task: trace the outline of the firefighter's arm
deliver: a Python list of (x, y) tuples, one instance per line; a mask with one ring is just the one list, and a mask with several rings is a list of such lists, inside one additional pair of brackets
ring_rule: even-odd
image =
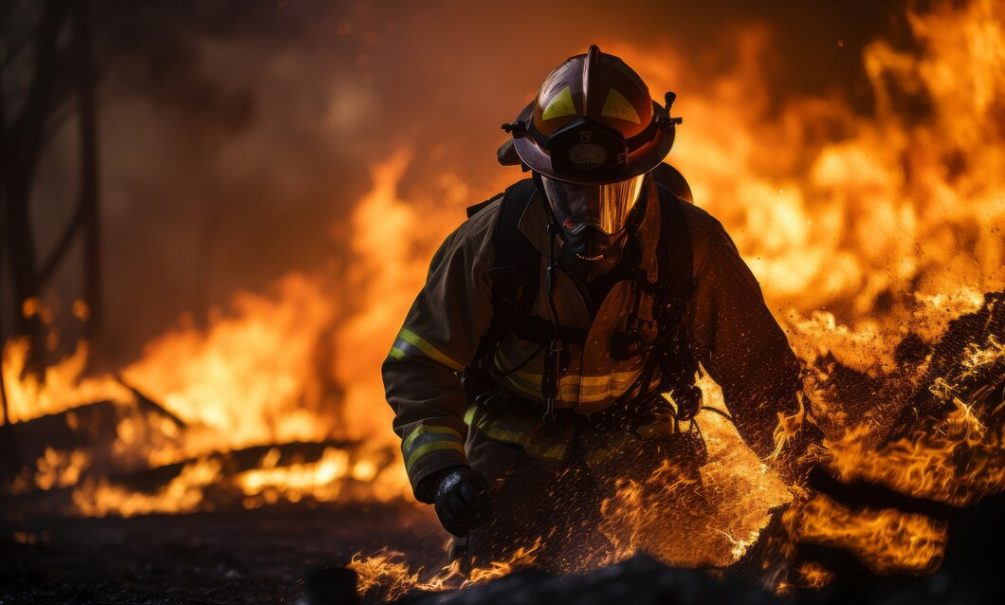
[(700, 360), (713, 379), (721, 386), (726, 404), (742, 437), (761, 459), (779, 462), (775, 465), (786, 475), (796, 474), (792, 469), (810, 443), (802, 443), (820, 432), (807, 419), (801, 396), (800, 366), (784, 334), (767, 307), (756, 279), (741, 258), (735, 246), (718, 221), (705, 214), (692, 224), (692, 237), (696, 239), (695, 272), (696, 287), (689, 314), (689, 328)]
[(467, 465), (464, 449), (467, 428), (463, 420), (467, 400), (459, 376), (474, 357), (480, 340), (487, 330), (491, 319), (491, 292), (487, 270), (491, 252), (491, 224), (496, 213), (485, 210), (466, 222), (447, 238), (433, 257), (426, 282), (414, 301), (382, 367), (386, 398), (395, 413), (393, 428), (402, 440), (401, 446), (407, 472), (417, 499), (429, 503), (433, 496), (429, 488), (435, 481), (424, 481), (450, 468)]

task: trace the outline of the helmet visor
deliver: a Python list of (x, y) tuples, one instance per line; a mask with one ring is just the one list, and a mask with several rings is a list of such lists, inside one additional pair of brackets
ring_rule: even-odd
[(589, 185), (576, 184), (552, 179), (543, 175), (541, 179), (551, 210), (558, 222), (567, 233), (574, 234), (591, 225), (608, 234), (614, 234), (624, 229), (631, 212), (639, 200), (645, 175), (641, 174), (622, 181), (607, 184)]

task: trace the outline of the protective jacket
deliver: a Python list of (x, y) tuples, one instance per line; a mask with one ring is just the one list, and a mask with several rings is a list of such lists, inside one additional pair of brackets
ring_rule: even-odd
[[(433, 257), (426, 282), (414, 302), (382, 368), (387, 400), (395, 412), (394, 429), (402, 439), (402, 451), (413, 490), (426, 477), (448, 467), (466, 464), (465, 443), (470, 426), (495, 440), (519, 445), (530, 455), (561, 460), (570, 439), (561, 431), (541, 431), (540, 415), (520, 412), (487, 414), (468, 398), (460, 376), (474, 360), (493, 318), (492, 289), (495, 248), (493, 240), (501, 196), (450, 233)], [(723, 389), (726, 404), (740, 433), (759, 456), (767, 456), (773, 448), (772, 433), (780, 413), (793, 414), (798, 409), (799, 367), (784, 335), (765, 304), (759, 286), (720, 223), (701, 208), (680, 202), (692, 242), (693, 290), (682, 323), (698, 362)], [(655, 253), (663, 223), (655, 180), (651, 180), (635, 239), (640, 252), (638, 272), (612, 284), (601, 301), (590, 301), (587, 289), (573, 277), (559, 269), (553, 277), (554, 312), (546, 294), (546, 259), (552, 254), (548, 210), (540, 194), (536, 192), (520, 218), (517, 228), (541, 255), (540, 284), (530, 310), (533, 315), (582, 334), (581, 341), (568, 344), (555, 404), (567, 414), (593, 415), (614, 405), (631, 407), (631, 392), (645, 366), (645, 345), (636, 356), (611, 356), (611, 339), (616, 333), (634, 329), (648, 346), (657, 338), (653, 296), (640, 280), (656, 283), (659, 277)], [(545, 356), (539, 344), (510, 333), (503, 335), (493, 355), (490, 376), (503, 389), (544, 410), (541, 386)]]

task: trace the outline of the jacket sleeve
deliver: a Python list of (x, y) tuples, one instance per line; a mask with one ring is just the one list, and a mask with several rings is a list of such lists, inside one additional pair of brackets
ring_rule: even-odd
[(801, 390), (800, 366), (784, 334), (766, 306), (757, 281), (740, 256), (733, 242), (717, 220), (695, 208), (690, 217), (692, 237), (695, 242), (695, 290), (689, 314), (689, 329), (700, 362), (722, 389), (726, 404), (742, 437), (760, 458), (767, 458), (775, 448), (773, 434), (781, 413), (790, 416), (799, 412), (800, 404), (796, 394)]
[(463, 420), (467, 402), (459, 375), (473, 360), (480, 340), (487, 331), (491, 320), (491, 289), (487, 268), (492, 260), (492, 229), (498, 213), (494, 204), (481, 211), (448, 236), (432, 259), (426, 282), (414, 301), (382, 367), (386, 398), (395, 413), (393, 428), (402, 440), (401, 446), (407, 472), (415, 495), (421, 501), (430, 501), (431, 495), (418, 492), (422, 479), (448, 467), (467, 464), (464, 447), (467, 428)]

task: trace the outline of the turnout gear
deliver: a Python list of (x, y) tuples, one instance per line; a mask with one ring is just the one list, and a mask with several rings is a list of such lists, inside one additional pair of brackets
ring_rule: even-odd
[[(659, 288), (660, 257), (664, 257), (663, 275), (690, 287), (688, 298), (676, 304), (680, 329), (663, 337), (685, 339), (694, 357), (721, 387), (739, 432), (762, 458), (774, 451), (772, 434), (778, 413), (793, 414), (798, 410), (799, 367), (784, 335), (764, 304), (758, 285), (718, 221), (649, 180), (651, 199), (661, 203), (645, 203), (634, 245), (634, 272), (615, 281), (592, 313), (582, 286), (561, 267), (554, 270), (554, 310), (547, 299), (550, 210), (529, 178), (488, 201), (448, 237), (432, 259), (428, 279), (413, 304), (382, 368), (386, 395), (395, 412), (394, 428), (400, 436), (407, 470), (414, 488), (425, 477), (449, 467), (468, 465), (465, 442), (471, 440), (469, 427), (546, 459), (563, 458), (570, 450), (559, 420), (557, 429), (541, 430), (546, 403), (542, 390), (548, 356), (542, 343), (555, 337), (564, 343), (555, 376), (558, 414), (590, 415), (617, 405), (633, 416), (644, 408), (630, 390), (639, 388), (645, 371), (652, 387), (658, 387), (674, 357), (665, 344), (657, 346), (657, 317), (670, 288)], [(690, 246), (657, 254), (661, 235), (673, 224), (686, 226)], [(694, 400), (692, 389), (682, 388), (670, 398)], [(690, 274), (673, 268), (687, 254)], [(668, 208), (680, 213), (677, 222), (669, 219)], [(525, 405), (510, 406), (513, 397)]]
[(459, 467), (447, 471), (439, 478), (434, 499), (434, 508), (443, 527), (454, 536), (463, 537), (480, 524), (484, 511), (488, 486), (484, 479), (476, 472), (467, 467)]
[[(694, 381), (700, 365), (720, 386), (738, 431), (759, 456), (767, 458), (775, 448), (772, 435), (778, 413), (790, 415), (798, 410), (799, 366), (783, 334), (766, 307), (758, 285), (719, 222), (692, 204), (684, 177), (662, 161), (672, 145), (677, 118), (668, 117), (674, 94), (667, 93), (665, 107), (651, 101), (647, 87), (627, 65), (593, 46), (587, 54), (572, 57), (550, 75), (535, 99), (508, 128), (514, 138), (498, 151), (501, 163), (521, 163), (535, 174), (471, 209), (468, 220), (448, 236), (431, 261), (427, 281), (415, 300), (383, 366), (384, 384), (411, 484), (419, 501), (433, 501), (444, 527), (456, 536), (468, 536), (486, 557), (522, 528), (523, 519), (509, 516), (520, 498), (536, 500), (529, 513), (570, 517), (562, 530), (575, 533), (586, 517), (573, 511), (593, 507), (613, 484), (601, 480), (619, 469), (643, 480), (654, 466), (679, 469), (682, 485), (694, 485), (705, 452), (699, 435), (679, 428), (701, 408), (701, 394)], [(592, 484), (592, 496), (563, 509), (558, 493), (572, 498)], [(487, 498), (501, 504), (497, 516), (478, 526)]]
[[(699, 471), (702, 461), (689, 434), (633, 436), (597, 421), (583, 431), (572, 444), (568, 455), (561, 461), (542, 459), (473, 429), (467, 447), (470, 465), (488, 480), (492, 514), (462, 540), (455, 540), (454, 554), (464, 563), (478, 567), (509, 558), (517, 548), (531, 549), (542, 538), (534, 551), (536, 567), (555, 572), (583, 569), (588, 566), (588, 556), (601, 557), (610, 553), (611, 542), (605, 534), (606, 526), (626, 521), (622, 516), (603, 507), (603, 502), (612, 497), (625, 481), (634, 481), (647, 501), (659, 501), (661, 512), (669, 511), (671, 515), (650, 517), (638, 529), (639, 547), (658, 557), (675, 546), (666, 543), (667, 527), (691, 526), (700, 527), (707, 523), (708, 504), (702, 491)], [(666, 463), (671, 480), (665, 484), (651, 481), (653, 471)]]

